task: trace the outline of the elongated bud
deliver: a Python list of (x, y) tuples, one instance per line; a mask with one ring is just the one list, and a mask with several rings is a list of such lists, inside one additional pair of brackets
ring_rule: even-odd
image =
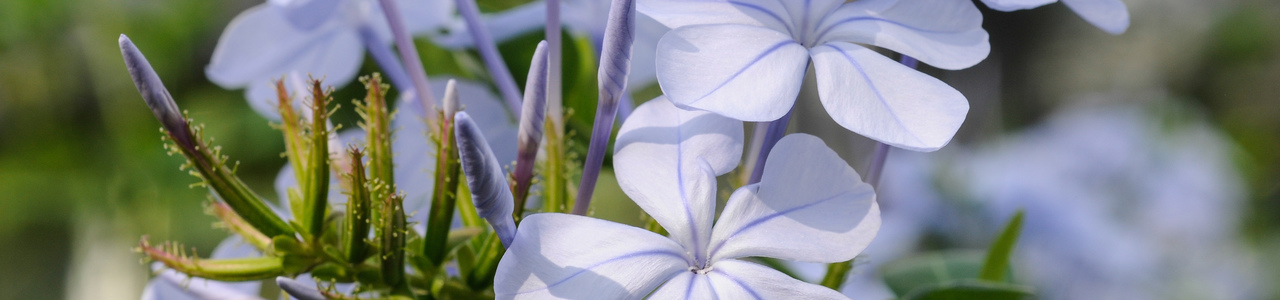
[(312, 235), (317, 237), (321, 236), (323, 230), (328, 208), (328, 201), (330, 165), (330, 160), (329, 142), (332, 135), (329, 130), (328, 121), (328, 102), (332, 89), (324, 89), (319, 80), (312, 80), (311, 92), (312, 126), (310, 133), (310, 148), (305, 173), (298, 173), (305, 177), (304, 204), (304, 211), (301, 220)]
[(161, 262), (170, 268), (191, 276), (224, 281), (251, 281), (271, 278), (285, 274), (283, 260), (279, 257), (268, 257), (225, 259), (206, 259), (192, 257), (190, 252), (181, 245), (174, 243), (165, 243), (158, 246), (152, 246), (145, 237), (141, 241), (138, 250), (153, 259)]
[(362, 118), (360, 125), (367, 134), (366, 138), (368, 155), (370, 159), (369, 178), (390, 186), (395, 185), (392, 151), (392, 141), (391, 114), (385, 99), (385, 90), (387, 86), (382, 83), (380, 74), (375, 74), (360, 78), (366, 87), (367, 93), (365, 100), (361, 103), (357, 103), (357, 112)]
[(614, 0), (612, 2), (603, 40), (598, 73), (598, 83), (600, 107), (615, 111), (618, 101), (626, 91), (627, 78), (630, 72), (632, 49), (635, 27), (635, 7), (634, 0)]
[(443, 265), (447, 253), (446, 244), (456, 206), (459, 165), (453, 130), (452, 120), (458, 109), (458, 98), (455, 80), (449, 80), (446, 85), (444, 100), (444, 114), (442, 118), (446, 121), (439, 124), (440, 133), (436, 156), (435, 191), (433, 192), (426, 231), (423, 240), (422, 255), (434, 264)]
[(371, 207), (372, 203), (366, 175), (363, 163), (363, 153), (358, 149), (353, 147), (348, 150), (351, 167), (349, 178), (351, 188), (346, 209), (345, 231), (343, 233), (343, 239), (344, 249), (347, 261), (354, 264), (358, 264), (364, 261), (368, 256), (368, 245), (365, 241), (371, 226)]
[(489, 222), (504, 246), (509, 246), (514, 236), (516, 229), (512, 217), (514, 210), (513, 198), (505, 179), (502, 169), (480, 130), (465, 112), (459, 112), (454, 116), (455, 134), (462, 168), (472, 195), (472, 199), (479, 215)]
[(442, 100), (443, 102), (443, 108), (445, 117), (452, 117), (459, 109), (458, 98), (455, 79), (449, 79), (446, 84), (444, 96)]
[(202, 180), (201, 184), (208, 186), (243, 219), (263, 234), (272, 237), (280, 235), (293, 236), (294, 230), (271, 210), (260, 197), (253, 193), (233, 172), (233, 166), (226, 165), (226, 158), (220, 154), (217, 147), (207, 147), (199, 138), (201, 129), (190, 126), (159, 78), (146, 59), (133, 43), (125, 35), (121, 35), (119, 41), (120, 48), (130, 75), (144, 100), (162, 124), (168, 137), (176, 144), (177, 151), (182, 153), (188, 159), (189, 165)]
[(169, 135), (179, 146), (190, 149), (196, 149), (196, 142), (190, 130), (190, 126), (176, 104), (174, 100), (163, 84), (159, 77), (145, 57), (126, 35), (121, 34), (118, 41), (128, 71), (137, 89), (155, 116), (161, 123)]
[(381, 272), (384, 283), (390, 286), (398, 286), (403, 283), (405, 271), (405, 244), (407, 232), (405, 213), (403, 209), (403, 195), (393, 194), (384, 199), (382, 214), (382, 221), (380, 233), (381, 249)]
[(619, 100), (626, 91), (627, 76), (630, 70), (631, 49), (634, 38), (635, 18), (635, 0), (613, 0), (611, 6), (604, 36), (598, 74), (599, 100), (587, 158), (584, 164), (582, 179), (580, 183), (577, 201), (574, 206), (573, 213), (583, 215), (587, 213), (601, 167), (616, 115)]
[(291, 278), (285, 277), (276, 277), (276, 282), (278, 286), (292, 297), (301, 300), (323, 300), (327, 299), (315, 286), (314, 284), (307, 284)]
[(516, 183), (515, 192), (515, 209), (522, 210), (524, 201), (527, 197), (536, 158), (543, 133), (546, 109), (548, 68), (549, 64), (548, 53), (548, 45), (546, 41), (542, 41), (537, 47), (534, 53), (527, 78), (519, 128), (517, 161), (515, 166), (514, 175)]

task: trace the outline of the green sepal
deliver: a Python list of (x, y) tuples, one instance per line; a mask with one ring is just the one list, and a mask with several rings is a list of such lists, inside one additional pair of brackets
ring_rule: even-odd
[(1015, 247), (1022, 227), (1024, 216), (1024, 211), (1018, 210), (1005, 226), (1003, 231), (993, 243), (989, 249), (979, 276), (982, 280), (998, 282), (1004, 280), (1005, 275), (1009, 273), (1010, 258)]
[(351, 165), (351, 173), (347, 175), (350, 185), (350, 189), (342, 234), (343, 256), (349, 263), (358, 264), (367, 259), (370, 253), (367, 239), (369, 230), (372, 226), (372, 200), (363, 162), (363, 154), (358, 148), (350, 148), (348, 152)]
[(354, 281), (355, 277), (352, 270), (338, 263), (329, 262), (325, 263), (322, 263), (311, 270), (311, 275), (315, 278), (324, 281), (342, 282), (345, 283)]
[(1034, 291), (1030, 287), (1008, 283), (984, 281), (969, 279), (919, 287), (915, 289), (901, 299), (908, 300), (1012, 300), (1027, 299), (1034, 296)]
[(158, 247), (152, 247), (144, 237), (139, 247), (139, 251), (144, 253), (150, 258), (156, 260), (177, 271), (191, 276), (222, 281), (249, 281), (273, 278), (284, 274), (283, 261), (278, 257), (267, 257), (224, 259), (205, 259), (189, 256), (183, 246), (173, 243), (166, 243)]
[(456, 299), (460, 300), (483, 299), (494, 299), (492, 292), (488, 290), (479, 291), (473, 290), (465, 283), (457, 280), (441, 280), (439, 283), (432, 286), (432, 294), (435, 300), (451, 300)]
[(453, 138), (453, 116), (443, 116), (441, 124), (440, 146), (437, 153), (437, 165), (435, 177), (435, 189), (429, 211), (428, 221), (421, 254), (428, 259), (435, 265), (442, 265), (447, 251), (447, 242), (451, 226), (456, 204), (457, 189), (459, 185), (460, 166), (456, 142)]
[(385, 199), (382, 212), (383, 218), (379, 237), (381, 246), (380, 258), (383, 281), (389, 286), (396, 287), (404, 283), (406, 241), (408, 233), (406, 229), (406, 218), (403, 209), (403, 195), (394, 195)]
[(303, 202), (300, 221), (308, 233), (317, 238), (323, 236), (328, 207), (329, 177), (330, 171), (328, 141), (331, 133), (328, 129), (328, 116), (332, 113), (328, 109), (329, 100), (332, 89), (326, 90), (322, 88), (320, 80), (311, 80), (312, 114), (311, 127), (307, 136), (309, 143), (305, 168), (298, 170), (299, 182), (303, 184)]
[(282, 272), (289, 275), (297, 275), (305, 272), (313, 266), (313, 258), (302, 255), (294, 254), (286, 254), (282, 256)]
[(484, 243), (480, 250), (475, 264), (466, 280), (468, 285), (476, 290), (482, 290), (487, 288), (492, 285), (499, 261), (506, 250), (498, 239), (497, 235), (489, 231), (484, 238)]
[(308, 250), (294, 238), (290, 236), (281, 235), (272, 239), (272, 247), (275, 252), (281, 254), (305, 254)]

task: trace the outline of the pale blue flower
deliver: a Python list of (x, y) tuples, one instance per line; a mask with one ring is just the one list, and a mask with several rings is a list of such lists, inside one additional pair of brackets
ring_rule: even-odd
[(947, 145), (969, 111), (967, 99), (953, 88), (937, 79), (905, 66), (860, 44), (886, 48), (939, 68), (951, 70), (970, 67), (984, 59), (990, 51), (987, 32), (981, 28), (982, 16), (973, 2), (960, 0), (926, 1), (862, 0), (846, 3), (840, 0), (709, 0), (700, 1), (641, 0), (638, 4), (639, 11), (674, 29), (663, 37), (656, 50), (656, 76), (665, 94), (678, 106), (709, 111), (743, 121), (762, 122), (778, 120), (790, 111), (799, 92), (807, 67), (812, 60), (820, 100), (833, 119), (845, 128), (888, 145), (918, 151), (932, 151)]
[[(1061, 0), (1061, 2), (1091, 24), (1111, 34), (1120, 34), (1126, 31), (1129, 25), (1129, 15), (1126, 5), (1119, 0)], [(1034, 8), (1060, 1), (1058, 0), (981, 0), (990, 8), (1001, 11), (1011, 11)]]
[[(273, 0), (247, 9), (230, 22), (220, 38), (206, 71), (207, 78), (220, 86), (231, 89), (246, 88), (246, 95), (252, 107), (262, 115), (272, 119), (278, 119), (276, 92), (272, 81), (293, 73), (325, 79), (325, 84), (342, 87), (353, 80), (364, 57), (365, 48), (372, 48), (374, 56), (394, 60), (386, 46), (391, 39), (389, 27), (377, 2), (370, 0)], [(425, 33), (442, 26), (453, 10), (453, 2), (444, 0), (396, 0), (410, 32)], [(398, 88), (404, 89), (411, 85), (402, 84), (403, 70), (383, 70)]]
[[(627, 85), (629, 91), (634, 91), (648, 87), (656, 82), (654, 63), (655, 49), (660, 38), (671, 29), (647, 16), (638, 13), (635, 17), (635, 37), (632, 54), (633, 63)], [(588, 36), (598, 52), (602, 46), (611, 0), (562, 0), (561, 4), (562, 22), (567, 31)], [(546, 1), (536, 1), (500, 12), (484, 16), (483, 20), (495, 41), (503, 41), (542, 29), (546, 21)], [(475, 47), (464, 22), (456, 20), (449, 25), (449, 34), (432, 36), (432, 41), (444, 47), (453, 48)]]
[(820, 286), (799, 281), (770, 268), (738, 259), (745, 257), (765, 257), (814, 262), (834, 262), (852, 259), (873, 239), (880, 224), (879, 211), (872, 188), (861, 181), (857, 173), (816, 137), (797, 133), (782, 139), (772, 151), (762, 182), (739, 188), (729, 199), (720, 219), (712, 226), (716, 208), (716, 176), (733, 170), (741, 158), (743, 134), (741, 122), (702, 111), (681, 110), (662, 97), (642, 104), (620, 129), (614, 161), (619, 184), (632, 199), (670, 233), (669, 238), (639, 228), (577, 215), (547, 213), (528, 216), (521, 223), (515, 239), (499, 264), (494, 290), (498, 299), (520, 298), (637, 299), (647, 295), (652, 298), (803, 299), (844, 298), (840, 293)]

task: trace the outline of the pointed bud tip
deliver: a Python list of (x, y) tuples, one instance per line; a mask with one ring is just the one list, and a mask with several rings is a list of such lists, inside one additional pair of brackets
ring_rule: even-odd
[(443, 101), (443, 108), (446, 116), (453, 116), (458, 113), (459, 108), (457, 91), (456, 86), (456, 80), (450, 79), (446, 84), (446, 86)]
[(179, 145), (194, 150), (194, 141), (188, 132), (189, 126), (173, 99), (144, 55), (126, 35), (121, 34), (118, 42), (128, 72), (143, 100), (153, 112), (155, 116)]
[(323, 300), (327, 298), (319, 292), (316, 288), (303, 283), (297, 280), (290, 278), (281, 276), (276, 278), (277, 285), (289, 295), (301, 300)]

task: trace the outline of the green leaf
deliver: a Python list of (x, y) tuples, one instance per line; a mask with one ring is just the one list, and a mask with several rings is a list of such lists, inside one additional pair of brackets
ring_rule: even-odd
[(272, 241), (272, 245), (275, 252), (281, 254), (301, 254), (305, 252), (305, 250), (301, 244), (293, 237), (284, 235), (273, 237)]
[(961, 280), (948, 283), (930, 285), (918, 287), (901, 299), (906, 300), (1008, 300), (1027, 299), (1034, 295), (1033, 290), (1029, 287), (1007, 283), (991, 282), (972, 280)]
[(994, 241), (987, 254), (979, 278), (983, 280), (998, 282), (1003, 280), (1008, 271), (1010, 263), (1010, 257), (1015, 246), (1022, 227), (1024, 216), (1024, 211), (1018, 210), (1006, 225), (1003, 231), (998, 238)]
[(983, 252), (973, 250), (952, 250), (950, 251), (928, 253), (891, 262), (884, 267), (884, 279), (889, 288), (897, 295), (904, 295), (920, 287), (948, 283), (959, 280), (976, 278), (982, 266)]

